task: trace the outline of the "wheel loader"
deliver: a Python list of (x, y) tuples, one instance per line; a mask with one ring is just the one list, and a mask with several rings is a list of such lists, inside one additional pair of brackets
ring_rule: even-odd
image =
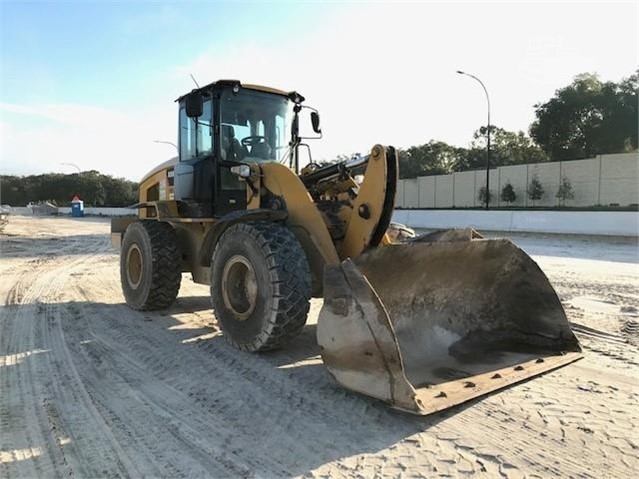
[(209, 285), (213, 310), (227, 343), (244, 352), (262, 352), (282, 347), (300, 333), (305, 324), (312, 296), (324, 298), (317, 326), (317, 339), (324, 364), (338, 383), (351, 390), (385, 401), (395, 408), (422, 415), (438, 411), (580, 359), (580, 347), (557, 296), (544, 273), (530, 257), (507, 239), (485, 239), (472, 229), (440, 231), (399, 241), (396, 234), (389, 234), (398, 177), (397, 153), (392, 146), (375, 145), (367, 155), (332, 164), (300, 163), (300, 152), (311, 151), (304, 139), (322, 137), (318, 111), (305, 105), (301, 94), (221, 79), (178, 98), (178, 157), (160, 165), (141, 180), (137, 218), (113, 219), (111, 240), (120, 251), (121, 284), (127, 305), (140, 311), (168, 308), (178, 296), (182, 273), (189, 272), (194, 282)]

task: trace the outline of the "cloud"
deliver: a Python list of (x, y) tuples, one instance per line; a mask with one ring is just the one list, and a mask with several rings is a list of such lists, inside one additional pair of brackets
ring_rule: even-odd
[(605, 21), (605, 10), (590, 8), (582, 26), (564, 22), (573, 9), (550, 5), (460, 4), (404, 4), (366, 4), (318, 22), (299, 35), (294, 32), (284, 41), (265, 38), (228, 46), (221, 41), (191, 60), (174, 68), (174, 77), (181, 80), (180, 88), (185, 92), (193, 87), (188, 73), (193, 73), (201, 84), (222, 77), (300, 91), (321, 112), (324, 138), (311, 144), (316, 157), (330, 159), (338, 154), (367, 150), (376, 142), (404, 147), (436, 139), (462, 146), (470, 143), (474, 131), (486, 123), (486, 101), (481, 87), (470, 79), (455, 74), (459, 68), (483, 78), (491, 97), (493, 123), (508, 129), (526, 131), (534, 116), (533, 105), (550, 97), (556, 89), (569, 83), (575, 74), (596, 69), (603, 74), (629, 74), (634, 70), (630, 62), (624, 72), (623, 62), (607, 55), (600, 44), (626, 45), (627, 54), (637, 50), (632, 41), (624, 43), (620, 39), (634, 37), (628, 23), (615, 32), (620, 38), (583, 35), (584, 25), (596, 25)]
[(0, 102), (0, 111), (7, 113), (15, 113), (21, 115), (49, 120), (57, 123), (74, 126), (88, 126), (87, 119), (98, 118), (103, 121), (118, 122), (129, 120), (126, 115), (113, 111), (89, 105), (69, 104), (54, 104), (26, 105), (11, 103), (4, 103)]
[[(284, 42), (252, 42), (227, 48), (216, 44), (188, 63), (178, 66), (174, 71), (174, 77), (183, 79), (182, 89), (191, 89), (189, 73), (193, 73), (201, 84), (220, 77), (240, 79), (244, 83), (266, 84), (289, 90), (299, 90), (307, 99), (307, 103), (318, 108), (322, 116), (324, 139), (311, 145), (318, 158), (330, 159), (341, 153), (367, 150), (378, 142), (404, 146), (443, 136), (454, 129), (447, 96), (442, 90), (453, 90), (455, 62), (440, 53), (430, 51), (429, 44), (444, 40), (423, 29), (422, 20), (395, 13), (384, 19), (386, 10), (379, 9), (367, 12), (355, 11), (324, 23), (322, 27), (302, 37), (294, 37)], [(394, 21), (402, 17), (401, 26)]]
[[(481, 87), (470, 79), (454, 74), (459, 68), (481, 77), (490, 92), (493, 123), (511, 130), (526, 130), (534, 116), (533, 104), (544, 101), (579, 72), (598, 71), (606, 79), (617, 80), (632, 73), (637, 52), (635, 7), (628, 5), (580, 5), (580, 22), (573, 22), (575, 5), (553, 4), (478, 4), (453, 2), (416, 4), (400, 3), (346, 5), (326, 15), (289, 25), (272, 21), (270, 28), (249, 36), (217, 37), (212, 23), (211, 45), (193, 44), (179, 60), (166, 59), (166, 73), (131, 72), (131, 84), (150, 82), (149, 91), (141, 91), (130, 110), (99, 108), (82, 98), (75, 103), (56, 103), (53, 94), (47, 103), (1, 104), (2, 172), (61, 171), (61, 161), (135, 179), (175, 153), (171, 146), (153, 143), (153, 139), (176, 141), (177, 123), (176, 105), (170, 100), (192, 89), (191, 72), (201, 85), (224, 77), (301, 92), (321, 113), (324, 139), (310, 142), (315, 159), (330, 159), (341, 153), (364, 152), (377, 143), (405, 147), (437, 139), (461, 146), (470, 143), (473, 131), (486, 122), (486, 103)], [(181, 22), (173, 8), (159, 11), (161, 25)], [(151, 17), (142, 23), (156, 24)]]
[(122, 5), (122, 7), (128, 7), (134, 11), (128, 11), (126, 15), (119, 17), (115, 25), (116, 33), (128, 36), (136, 36), (141, 33), (166, 32), (176, 28), (179, 23), (187, 21), (176, 5), (168, 4), (157, 5), (156, 8), (144, 8), (140, 11), (136, 11), (140, 5)]
[(3, 174), (27, 174), (46, 171), (51, 172), (68, 170), (61, 163), (75, 163), (83, 170), (93, 169), (118, 176), (137, 179), (158, 163), (176, 154), (172, 147), (153, 143), (154, 139), (175, 139), (175, 117), (174, 106), (134, 113), (105, 109), (89, 105), (75, 104), (22, 105), (2, 103), (0, 107), (2, 118), (0, 125), (2, 163), (0, 169)]

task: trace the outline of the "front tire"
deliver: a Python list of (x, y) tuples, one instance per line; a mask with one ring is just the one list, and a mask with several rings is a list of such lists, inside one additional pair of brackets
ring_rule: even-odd
[(227, 341), (238, 349), (251, 352), (271, 350), (278, 348), (300, 333), (306, 321), (310, 305), (311, 289), (311, 276), (306, 256), (299, 242), (289, 229), (280, 224), (261, 222), (248, 222), (230, 226), (220, 238), (214, 252), (211, 267), (211, 299), (215, 315)]
[(176, 232), (170, 224), (153, 220), (131, 222), (125, 231), (122, 243), (120, 259), (120, 272), (122, 288), (127, 305), (136, 310), (156, 310), (168, 308), (177, 297), (180, 288), (182, 267)]

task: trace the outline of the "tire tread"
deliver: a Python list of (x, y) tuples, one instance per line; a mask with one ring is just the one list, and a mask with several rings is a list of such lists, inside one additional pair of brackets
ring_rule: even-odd
[(136, 310), (158, 310), (168, 308), (175, 300), (179, 292), (181, 281), (181, 254), (178, 246), (177, 235), (173, 227), (169, 223), (153, 220), (143, 220), (132, 224), (140, 225), (145, 231), (151, 245), (152, 273), (150, 290), (143, 304), (138, 306), (132, 305)]
[[(298, 240), (288, 228), (279, 224), (264, 222), (247, 222), (231, 226), (220, 238), (218, 245), (225, 241), (225, 237), (237, 231), (244, 233), (253, 238), (259, 247), (267, 263), (272, 289), (273, 306), (261, 332), (251, 343), (242, 343), (235, 340), (226, 333), (223, 337), (235, 348), (246, 351), (266, 351), (280, 348), (300, 333), (305, 325), (310, 306), (311, 288), (311, 276), (306, 256)], [(215, 262), (215, 251), (212, 260)]]

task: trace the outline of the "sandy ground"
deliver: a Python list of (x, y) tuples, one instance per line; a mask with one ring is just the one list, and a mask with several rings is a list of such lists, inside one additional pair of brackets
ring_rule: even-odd
[(483, 475), (490, 477), (631, 477), (639, 470), (639, 262), (636, 241), (531, 235), (513, 237), (541, 265), (558, 291), (586, 353), (584, 360), (507, 390), (425, 418), (394, 412), (382, 403), (338, 388), (320, 362), (314, 336), (318, 300), (303, 335), (283, 351), (260, 355), (241, 353), (224, 344), (210, 310), (207, 289), (184, 278), (180, 299), (167, 312), (141, 313), (127, 309), (120, 291), (117, 253), (110, 248), (106, 220), (11, 217), (1, 238), (0, 377), (0, 477), (298, 477), (457, 477)]

